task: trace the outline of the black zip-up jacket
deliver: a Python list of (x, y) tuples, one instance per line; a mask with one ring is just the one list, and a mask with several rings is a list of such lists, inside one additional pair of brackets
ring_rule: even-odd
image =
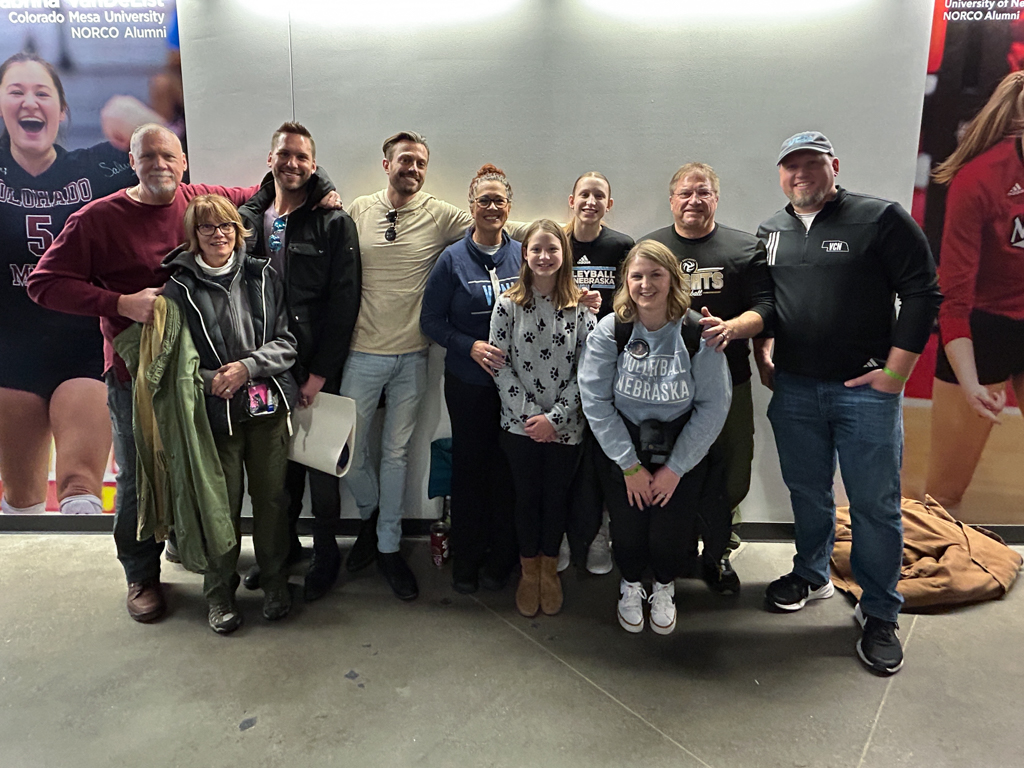
[(283, 407), (289, 412), (297, 401), (298, 389), (291, 372), (295, 357), (295, 341), (289, 329), (281, 282), (267, 260), (243, 255), (226, 286), (207, 276), (196, 264), (195, 255), (183, 245), (166, 256), (162, 265), (175, 270), (164, 289), (164, 297), (175, 302), (181, 307), (200, 360), (200, 372), (203, 376), (207, 410), (212, 431), (222, 434), (232, 432), (231, 424), (247, 420), (246, 388), (242, 386), (231, 400), (226, 400), (210, 392), (210, 385), (217, 369), (229, 362), (241, 361), (246, 366), (252, 379), (267, 379), (280, 397)]
[[(824, 380), (847, 380), (883, 366), (892, 346), (920, 354), (928, 339), (942, 299), (937, 282), (935, 264), (923, 232), (898, 203), (839, 189), (837, 195), (818, 212), (808, 231), (790, 204), (760, 225), (756, 235), (765, 242), (768, 267), (775, 287), (774, 362), (783, 371)], [(897, 319), (893, 300), (897, 295), (902, 305)]]
[[(310, 178), (306, 202), (288, 216), (286, 229), (287, 267), (284, 279), (290, 329), (298, 342), (298, 360), (293, 374), (301, 384), (313, 373), (327, 379), (323, 391), (337, 393), (359, 309), (361, 292), (361, 264), (357, 230), (351, 217), (344, 211), (313, 209), (322, 197), (335, 188), (326, 174), (319, 170)], [(246, 252), (265, 259), (264, 214), (274, 201), (275, 189), (272, 176), (268, 176), (257, 193), (238, 210), (253, 235), (246, 240)]]

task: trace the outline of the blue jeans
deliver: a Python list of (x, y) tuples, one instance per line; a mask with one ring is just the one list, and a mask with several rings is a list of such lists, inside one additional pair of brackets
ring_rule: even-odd
[(138, 513), (136, 475), (136, 447), (132, 425), (133, 407), (132, 382), (118, 382), (114, 371), (108, 371), (105, 376), (108, 392), (108, 407), (112, 422), (113, 443), (115, 458), (118, 467), (115, 506), (114, 536), (118, 559), (122, 563), (128, 583), (160, 578), (160, 558), (164, 545), (151, 537), (143, 541), (137, 540)]
[[(410, 440), (414, 430), (421, 399), (426, 387), (428, 354), (427, 349), (401, 355), (379, 355), (353, 351), (349, 353), (344, 370), (340, 394), (356, 401), (357, 417), (353, 459), (346, 480), (363, 520), (369, 519), (374, 509), (379, 507), (380, 513), (377, 526), (378, 550), (382, 553), (397, 552), (400, 544), (402, 512)], [(383, 391), (386, 399), (385, 412), (381, 441), (381, 461), (379, 478), (368, 457), (368, 430)]]
[(794, 517), (796, 550), (793, 572), (816, 585), (829, 580), (829, 562), (835, 534), (835, 510), (833, 484), (837, 458), (850, 504), (853, 539), (851, 559), (853, 575), (863, 590), (861, 607), (864, 614), (895, 622), (903, 601), (897, 590), (903, 552), (900, 501), (900, 472), (903, 442), (902, 395), (878, 392), (869, 386), (848, 388), (840, 381), (824, 381), (776, 371), (774, 391), (768, 410), (778, 450), (783, 478), (790, 492)]

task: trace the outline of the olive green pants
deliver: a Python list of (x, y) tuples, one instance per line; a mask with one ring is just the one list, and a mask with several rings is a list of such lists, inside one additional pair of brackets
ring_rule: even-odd
[[(253, 541), (257, 562), (261, 568), (260, 584), (266, 593), (286, 588), (287, 576), (284, 569), (290, 546), (286, 496), (284, 484), (288, 458), (288, 432), (284, 409), (274, 415), (253, 418), (233, 425), (233, 435), (218, 434), (214, 436), (227, 485), (229, 503), (236, 534), (241, 542), (240, 523), (244, 486), (247, 477), (253, 513)], [(231, 601), (239, 582), (237, 567), (240, 544), (211, 564), (211, 569), (204, 577), (204, 594), (211, 604)]]

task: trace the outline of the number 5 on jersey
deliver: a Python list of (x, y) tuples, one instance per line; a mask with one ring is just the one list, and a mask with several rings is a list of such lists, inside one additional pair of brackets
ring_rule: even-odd
[(35, 255), (41, 257), (54, 240), (53, 234), (47, 228), (52, 224), (51, 215), (27, 215), (25, 218), (28, 249)]

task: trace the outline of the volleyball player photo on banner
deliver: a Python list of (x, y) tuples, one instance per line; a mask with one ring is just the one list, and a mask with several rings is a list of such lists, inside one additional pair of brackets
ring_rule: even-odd
[(922, 498), (928, 494), (961, 521), (984, 524), (1024, 525), (1024, 421), (1019, 407), (1024, 399), (1024, 152), (1020, 133), (1024, 122), (1024, 20), (1019, 9), (935, 0), (912, 214), (926, 233), (938, 263), (939, 283), (944, 296), (937, 327), (906, 388), (904, 477), (904, 495)]
[(90, 202), (137, 183), (128, 158), (130, 135), (137, 126), (154, 121), (168, 126), (186, 142), (175, 2), (155, 0), (146, 9), (126, 7), (139, 3), (111, 3), (115, 8), (90, 8), (74, 0), (35, 0), (4, 4), (0, 20), (0, 257), (0, 502), (4, 514), (92, 514), (113, 512), (115, 488), (110, 426), (103, 375), (103, 344), (98, 319), (45, 310), (28, 299), (26, 279), (71, 215)]

